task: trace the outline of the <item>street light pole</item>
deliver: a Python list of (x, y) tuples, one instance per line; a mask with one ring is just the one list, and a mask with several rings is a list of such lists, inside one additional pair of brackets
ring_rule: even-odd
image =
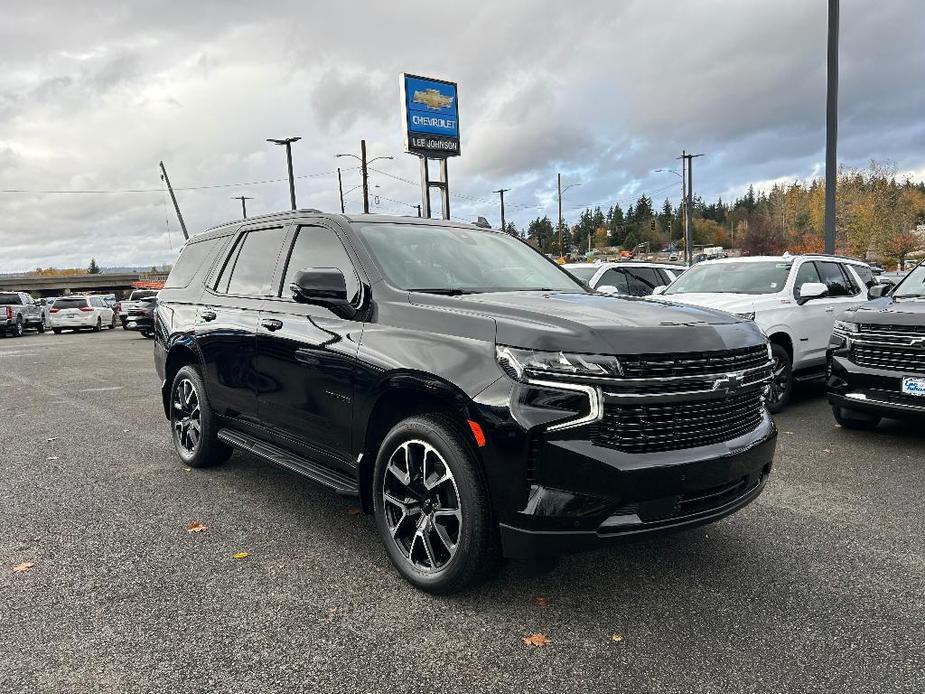
[(562, 210), (562, 196), (561, 173), (557, 173), (558, 209), (558, 229), (559, 243), (560, 257), (562, 257), (563, 243), (562, 236), (562, 227), (563, 223)]
[(341, 169), (338, 166), (337, 170), (338, 182), (340, 201), (340, 205), (342, 214), (345, 213), (344, 195), (342, 181)]
[(268, 138), (267, 142), (286, 147), (287, 165), (289, 182), (291, 209), (297, 210), (296, 200), (292, 158), (291, 149), (291, 144), (300, 140), (302, 137), (291, 137), (279, 139), (273, 138)]
[(687, 189), (685, 193), (685, 212), (684, 216), (685, 250), (685, 259), (688, 266), (692, 265), (692, 189), (692, 159), (703, 156), (703, 154), (690, 154), (682, 149), (682, 155), (678, 158), (682, 160), (682, 171), (686, 167), (686, 181)]
[(361, 156), (348, 153), (342, 153), (336, 154), (336, 158), (345, 157), (352, 157), (356, 159), (360, 162), (364, 207), (364, 214), (369, 214), (369, 199), (368, 176), (368, 165), (378, 160), (392, 160), (393, 156), (380, 156), (367, 161), (366, 146), (366, 142), (363, 138), (361, 141)]
[(163, 179), (168, 189), (169, 194), (175, 209), (184, 238), (188, 240), (189, 239), (189, 235), (176, 198), (168, 177), (163, 161), (159, 161), (159, 166), (161, 170)]
[(502, 188), (493, 192), (499, 194), (500, 198), (501, 227), (502, 232), (506, 230), (505, 216), (504, 197), (504, 193), (510, 191), (510, 189), (504, 189)]
[(828, 5), (827, 81), (826, 129), (825, 207), (824, 225), (825, 229), (825, 253), (831, 255), (835, 253), (836, 229), (837, 145), (838, 76), (839, 9), (839, 0), (829, 0)]

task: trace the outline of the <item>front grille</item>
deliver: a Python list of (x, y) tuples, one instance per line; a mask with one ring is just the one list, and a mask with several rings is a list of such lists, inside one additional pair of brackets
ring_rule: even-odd
[(769, 359), (766, 345), (758, 345), (753, 347), (716, 351), (657, 354), (648, 354), (619, 357), (626, 378), (655, 378), (697, 376), (711, 374), (735, 372), (760, 367), (766, 364)]
[(874, 346), (863, 344), (856, 344), (852, 346), (851, 359), (856, 365), (872, 368), (909, 373), (925, 373), (925, 350), (911, 349), (907, 346)]
[(877, 324), (861, 323), (858, 330), (862, 333), (901, 333), (925, 335), (925, 325), (907, 325)]
[(754, 391), (725, 398), (668, 404), (605, 405), (603, 418), (594, 427), (591, 440), (597, 445), (631, 453), (641, 453), (676, 450), (702, 446), (731, 440), (755, 429), (763, 419), (764, 407), (761, 390)]

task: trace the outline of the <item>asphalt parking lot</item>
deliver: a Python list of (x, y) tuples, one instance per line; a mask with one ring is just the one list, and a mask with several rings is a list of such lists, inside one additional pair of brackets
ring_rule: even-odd
[[(469, 594), (440, 599), (416, 592), (391, 569), (370, 517), (354, 514), (351, 502), (238, 452), (221, 468), (189, 471), (175, 457), (160, 407), (149, 339), (120, 330), (94, 334), (34, 335), (0, 340), (0, 692), (492, 692), (561, 691), (688, 692), (925, 692), (925, 465), (921, 427), (888, 421), (873, 435), (837, 429), (819, 388), (804, 388), (777, 421), (781, 431), (774, 475), (764, 495), (744, 511), (713, 526), (569, 558), (540, 577), (510, 563), (496, 580)], [(525, 646), (523, 636), (544, 633), (551, 642), (543, 648)], [(208, 526), (200, 533), (186, 531), (193, 520)]]

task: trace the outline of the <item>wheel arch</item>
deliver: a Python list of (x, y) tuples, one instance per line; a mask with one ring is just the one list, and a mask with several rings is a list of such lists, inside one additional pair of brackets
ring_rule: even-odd
[(366, 424), (355, 432), (355, 442), (359, 444), (360, 456), (358, 470), (361, 506), (366, 513), (372, 513), (372, 481), (376, 458), (381, 444), (388, 432), (399, 422), (415, 415), (432, 414), (441, 414), (449, 417), (464, 427), (467, 420), (471, 418), (471, 402), (467, 395), (456, 386), (436, 376), (419, 372), (405, 372), (392, 374), (383, 380), (375, 390), (363, 412), (357, 413), (357, 421)]
[(769, 333), (769, 341), (773, 344), (779, 345), (785, 349), (791, 361), (791, 365), (794, 363), (794, 344), (790, 335), (786, 332), (782, 330), (774, 330)]
[(176, 341), (168, 350), (164, 368), (164, 378), (162, 386), (162, 404), (165, 416), (169, 419), (170, 415), (170, 389), (175, 375), (183, 366), (190, 365), (201, 366), (200, 354), (191, 340)]

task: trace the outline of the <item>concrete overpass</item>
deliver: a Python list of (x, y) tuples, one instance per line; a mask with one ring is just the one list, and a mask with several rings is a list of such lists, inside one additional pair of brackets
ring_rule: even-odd
[(126, 273), (108, 273), (55, 276), (0, 276), (0, 291), (25, 291), (36, 297), (59, 296), (67, 294), (85, 292), (102, 293), (114, 293), (121, 296), (131, 291), (135, 282), (163, 281), (168, 273), (134, 272)]

